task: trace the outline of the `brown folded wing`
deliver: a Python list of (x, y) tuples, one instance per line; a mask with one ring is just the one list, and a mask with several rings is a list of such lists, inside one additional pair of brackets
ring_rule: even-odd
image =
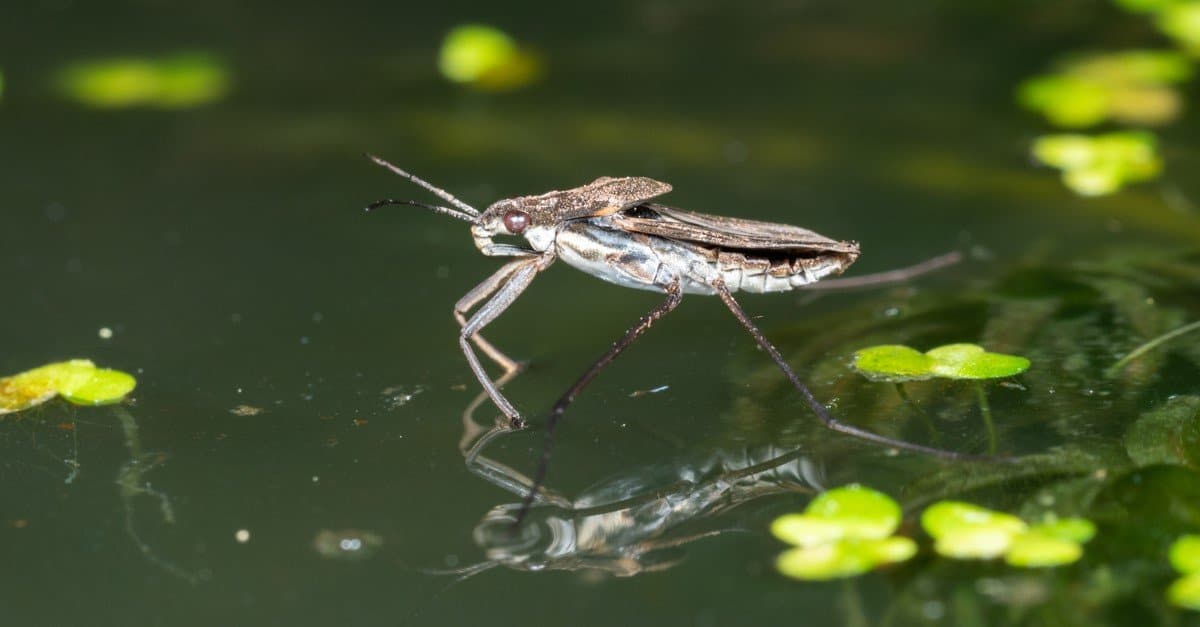
[(631, 231), (702, 244), (741, 250), (757, 250), (792, 251), (806, 253), (859, 253), (858, 243), (833, 240), (809, 230), (789, 225), (698, 213), (651, 203), (647, 203), (611, 216), (614, 226)]

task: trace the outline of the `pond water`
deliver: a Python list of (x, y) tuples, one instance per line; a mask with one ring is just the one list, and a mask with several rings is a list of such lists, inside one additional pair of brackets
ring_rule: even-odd
[[(1030, 141), (1054, 128), (1013, 102), (1016, 86), (1073, 51), (1170, 46), (1146, 18), (1095, 2), (741, 3), (653, 1), (595, 5), (552, 2), (316, 5), (283, 9), (226, 3), (17, 3), (2, 10), (0, 224), (2, 374), (81, 357), (135, 374), (138, 389), (118, 407), (78, 407), (56, 401), (0, 419), (0, 611), (9, 625), (776, 624), (1116, 624), (1196, 622), (1196, 616), (1167, 604), (1170, 541), (1200, 528), (1199, 334), (1179, 336), (1113, 372), (1113, 364), (1141, 344), (1200, 317), (1197, 115), (1188, 111), (1159, 133), (1164, 175), (1101, 198), (1081, 198), (1029, 158)], [(883, 447), (827, 431), (716, 298), (690, 296), (599, 377), (565, 415), (546, 482), (555, 498), (535, 508), (518, 535), (484, 517), (509, 517), (539, 459), (549, 405), (660, 296), (612, 286), (558, 263), (490, 327), (489, 338), (529, 367), (504, 388), (533, 424), (525, 432), (487, 433), (498, 413), (488, 402), (471, 408), (479, 388), (459, 350), (452, 304), (501, 264), (476, 252), (465, 224), (411, 206), (361, 212), (377, 198), (432, 198), (361, 157), (369, 150), (482, 207), (499, 198), (577, 186), (602, 175), (648, 175), (675, 186), (665, 203), (699, 211), (797, 224), (863, 246), (850, 276), (886, 270), (957, 250), (964, 262), (908, 283), (858, 291), (743, 296), (740, 302), (839, 418), (875, 433), (979, 456), (992, 447), (1008, 461), (952, 461)], [(906, 513), (898, 533), (919, 540), (914, 560), (843, 582), (799, 582), (776, 573), (772, 519), (802, 510), (819, 490), (859, 482), (896, 497)], [(1038, 570), (937, 557), (917, 521), (923, 508), (939, 499), (964, 500), (1023, 516), (1086, 516), (1099, 528), (1077, 564)], [(867, 381), (850, 368), (853, 351), (881, 343), (920, 348), (967, 341), (1031, 359), (1025, 374), (984, 385), (995, 434), (990, 440), (974, 384), (940, 380), (894, 385)], [(451, 26), (477, 21), (503, 28), (539, 58), (540, 72), (518, 90), (492, 91), (450, 84), (437, 72), (438, 46)], [(151, 59), (96, 93), (70, 88), (70, 72), (109, 59)], [(202, 68), (174, 82), (154, 62)]]

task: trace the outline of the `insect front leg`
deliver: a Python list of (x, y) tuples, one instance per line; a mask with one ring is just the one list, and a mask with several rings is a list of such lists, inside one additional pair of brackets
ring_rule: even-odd
[(844, 423), (835, 418), (823, 404), (819, 402), (786, 361), (776, 347), (770, 343), (733, 297), (723, 280), (717, 279), (711, 283), (722, 301), (756, 342), (772, 359), (800, 394), (811, 409), (824, 424), (829, 429), (865, 440), (888, 446), (937, 456), (950, 459), (1000, 461), (995, 458), (971, 455), (914, 444), (869, 432)]
[[(511, 262), (486, 281), (485, 285), (497, 276), (502, 277), (496, 281), (495, 292), (461, 328), (459, 343), (473, 372), (494, 403), (508, 418), (513, 428), (523, 428), (524, 421), (514, 407), (502, 394), (482, 366), (470, 343), (485, 326), (494, 320), (515, 301), (518, 296), (526, 289), (536, 275), (550, 265), (556, 259), (552, 251), (539, 256)], [(480, 300), (484, 297), (477, 295)]]
[[(470, 310), (493, 294), (520, 269), (528, 265), (529, 259), (520, 259), (509, 263), (465, 294), (454, 306), (454, 316), (462, 329), (468, 323), (466, 315)], [(478, 348), (505, 370), (502, 379), (521, 369), (521, 364), (507, 356), (484, 338), (480, 333), (476, 333), (471, 338)]]

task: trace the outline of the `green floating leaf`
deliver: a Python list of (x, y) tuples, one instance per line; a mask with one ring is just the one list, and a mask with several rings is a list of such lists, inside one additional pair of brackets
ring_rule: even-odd
[(1167, 600), (1174, 605), (1187, 609), (1200, 610), (1200, 573), (1192, 573), (1176, 580), (1167, 588)]
[(854, 367), (867, 378), (875, 381), (898, 382), (910, 380), (920, 380), (929, 378), (932, 365), (932, 361), (927, 355), (909, 347), (901, 345), (881, 345), (858, 350), (854, 356)]
[(935, 539), (935, 550), (943, 556), (960, 559), (988, 559), (1004, 556), (1007, 563), (1014, 566), (1032, 568), (1060, 566), (1078, 560), (1083, 552), (1081, 544), (1095, 536), (1095, 525), (1083, 518), (1052, 519), (1032, 527), (1017, 517), (967, 503), (952, 501), (942, 501), (927, 508), (921, 518), (922, 527)]
[(1125, 184), (1153, 179), (1161, 173), (1162, 162), (1157, 153), (1157, 141), (1153, 134), (1143, 132), (1120, 132), (1094, 136), (1071, 134), (1047, 135), (1034, 140), (1032, 155), (1037, 161), (1062, 170), (1064, 183), (1075, 192), (1086, 197), (1114, 193)]
[(1189, 575), (1200, 573), (1200, 535), (1184, 535), (1176, 540), (1169, 549), (1169, 561), (1176, 570), (1182, 574)]
[(840, 540), (811, 546), (794, 548), (784, 552), (779, 557), (776, 564), (779, 571), (786, 576), (803, 580), (824, 580), (849, 577), (862, 574), (882, 565), (904, 561), (915, 555), (917, 548), (915, 542), (905, 537), (892, 537), (875, 540)]
[(1111, 104), (1110, 94), (1103, 85), (1089, 79), (1055, 74), (1040, 76), (1028, 80), (1018, 88), (1018, 101), (1022, 106), (1042, 113), (1054, 125), (1070, 128), (1081, 128), (1098, 124), (1108, 117)]
[(1131, 12), (1146, 13), (1156, 13), (1171, 5), (1181, 2), (1181, 0), (1116, 0), (1116, 4), (1120, 7)]
[(790, 514), (779, 517), (772, 523), (771, 531), (779, 539), (800, 546), (809, 546), (837, 539), (880, 539), (891, 535), (899, 525), (902, 515), (899, 505), (887, 495), (856, 484), (852, 484), (822, 493), (810, 503), (803, 514)]
[(80, 382), (76, 385), (60, 389), (60, 394), (71, 403), (82, 405), (99, 405), (118, 403), (136, 387), (136, 381), (133, 376), (120, 371), (108, 369), (95, 369), (86, 381)]
[(985, 559), (1000, 556), (1008, 550), (1014, 537), (1027, 531), (1027, 524), (1015, 516), (991, 510), (968, 503), (955, 501), (941, 501), (927, 508), (922, 514), (921, 523), (926, 532), (935, 539), (935, 551), (948, 557)]
[(1024, 372), (1030, 366), (1030, 362), (1022, 357), (989, 352), (975, 344), (962, 343), (940, 346), (923, 353), (909, 347), (898, 345), (885, 345), (861, 349), (854, 354), (854, 367), (867, 378), (874, 381), (896, 382), (927, 379), (938, 377), (953, 379), (987, 379), (1011, 376)]
[(1128, 50), (1120, 52), (1077, 55), (1061, 63), (1056, 73), (1037, 76), (1022, 83), (1017, 92), (1017, 100), (1022, 106), (1042, 114), (1054, 125), (1069, 128), (1090, 127), (1110, 119), (1129, 124), (1142, 125), (1162, 124), (1177, 118), (1182, 108), (1182, 97), (1172, 85), (1187, 80), (1193, 73), (1192, 64), (1186, 56), (1174, 51), (1150, 50)]
[(200, 53), (187, 53), (160, 58), (114, 58), (86, 61), (70, 65), (59, 72), (58, 81), (61, 90), (71, 99), (88, 106), (107, 109), (147, 106), (171, 109), (191, 108), (220, 100), (228, 90), (229, 82), (228, 73), (224, 66), (211, 56)]
[(982, 379), (1001, 378), (1016, 375), (1028, 369), (1030, 365), (1029, 360), (1023, 357), (988, 352), (978, 345), (964, 343), (948, 345), (935, 348), (926, 353), (934, 362), (931, 372), (938, 376), (954, 379)]
[(479, 24), (469, 24), (456, 27), (449, 32), (444, 40), (439, 54), (438, 67), (443, 76), (452, 82), (470, 85), (481, 89), (497, 91), (513, 89), (534, 82), (540, 73), (540, 64), (536, 57), (522, 50), (510, 36), (495, 27)]
[(1174, 3), (1162, 8), (1157, 17), (1157, 25), (1166, 34), (1179, 42), (1194, 54), (1200, 54), (1200, 2), (1196, 1)]
[(0, 379), (0, 414), (20, 411), (43, 403), (58, 395), (75, 404), (90, 405), (108, 404), (118, 402), (134, 389), (136, 381), (131, 375), (117, 370), (97, 369), (91, 360), (79, 359), (50, 364), (9, 377)]
[(799, 546), (781, 554), (777, 561), (777, 568), (786, 576), (807, 580), (821, 580), (853, 576), (864, 573), (878, 566), (908, 560), (916, 551), (916, 544), (908, 538), (890, 537), (901, 521), (902, 512), (898, 504), (886, 495), (859, 485), (854, 484), (827, 491), (812, 501), (803, 514), (791, 514), (778, 517), (771, 525), (771, 532), (782, 540)]
[(1052, 520), (1034, 525), (1030, 531), (1050, 537), (1082, 544), (1088, 542), (1095, 536), (1096, 530), (1094, 523), (1086, 519), (1073, 517)]
[(1014, 537), (1011, 546), (1005, 554), (1005, 559), (1008, 564), (1019, 567), (1034, 568), (1054, 567), (1075, 562), (1083, 555), (1082, 546), (1078, 542), (1061, 538), (1036, 530)]

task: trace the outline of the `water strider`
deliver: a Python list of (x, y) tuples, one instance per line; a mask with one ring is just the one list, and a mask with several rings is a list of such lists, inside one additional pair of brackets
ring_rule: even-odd
[[(512, 304), (537, 275), (559, 259), (591, 275), (622, 286), (665, 293), (665, 300), (641, 318), (556, 401), (549, 415), (542, 458), (516, 523), (522, 518), (544, 481), (556, 424), (579, 393), (607, 365), (659, 319), (677, 307), (684, 294), (717, 295), (758, 345), (768, 354), (822, 422), (832, 430), (889, 446), (951, 458), (972, 457), (889, 438), (840, 422), (821, 404), (732, 296), (737, 290), (756, 293), (786, 292), (843, 272), (859, 255), (858, 243), (833, 240), (801, 227), (691, 212), (650, 202), (673, 189), (669, 184), (643, 177), (603, 177), (577, 188), (500, 200), (481, 212), (445, 191), (372, 154), (371, 160), (437, 195), (452, 206), (437, 206), (409, 200), (380, 200), (366, 207), (370, 210), (389, 204), (414, 205), (470, 222), (475, 245), (484, 255), (515, 258), (462, 297), (453, 309), (461, 328), (459, 342), (470, 366), (489, 397), (516, 429), (525, 426), (521, 415), (498, 388), (521, 367), (480, 335), (482, 330)], [(505, 370), (497, 383), (485, 371), (471, 343)], [(526, 246), (494, 242), (495, 236), (523, 236)]]

